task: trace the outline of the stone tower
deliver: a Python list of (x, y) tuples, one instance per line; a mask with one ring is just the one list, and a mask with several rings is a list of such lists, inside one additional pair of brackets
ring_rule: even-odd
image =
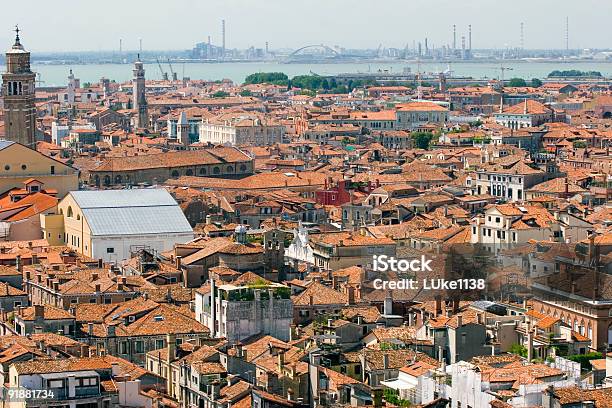
[(35, 75), (30, 68), (30, 53), (26, 51), (20, 42), (19, 29), (16, 27), (16, 36), (14, 45), (6, 54), (6, 72), (2, 74), (2, 91), (4, 103), (5, 138), (35, 149), (36, 119), (35, 94)]
[(189, 145), (191, 143), (189, 134), (190, 128), (186, 115), (185, 110), (180, 113), (179, 119), (177, 123), (177, 141), (185, 145)]
[(138, 58), (134, 65), (133, 76), (133, 108), (137, 111), (136, 124), (136, 128), (146, 128), (148, 125), (148, 113), (145, 89), (145, 71), (143, 65), (138, 55)]

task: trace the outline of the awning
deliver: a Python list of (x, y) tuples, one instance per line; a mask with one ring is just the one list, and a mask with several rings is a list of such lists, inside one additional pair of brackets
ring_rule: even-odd
[(380, 381), (382, 382), (380, 383), (389, 388), (397, 390), (407, 390), (411, 389), (416, 388), (416, 385), (406, 381), (398, 378), (399, 379), (395, 379), (386, 381)]

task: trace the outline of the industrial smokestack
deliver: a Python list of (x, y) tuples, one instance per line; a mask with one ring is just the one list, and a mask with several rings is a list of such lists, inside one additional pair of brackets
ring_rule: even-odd
[(469, 25), (468, 26), (468, 48), (471, 52), (472, 48), (472, 28), (471, 24)]
[(222, 57), (225, 57), (226, 49), (226, 30), (225, 21), (223, 18), (222, 23)]
[(565, 35), (566, 47), (566, 51), (569, 51), (569, 17), (566, 17), (566, 26)]

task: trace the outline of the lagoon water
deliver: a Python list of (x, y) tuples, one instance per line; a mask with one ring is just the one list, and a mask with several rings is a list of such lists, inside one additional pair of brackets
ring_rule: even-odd
[[(274, 62), (224, 62), (222, 63), (174, 63), (173, 66), (180, 79), (184, 75), (193, 79), (219, 80), (227, 78), (241, 84), (247, 75), (257, 72), (283, 71), (290, 77), (297, 75), (313, 73), (324, 75), (344, 73), (361, 73), (387, 70), (391, 72), (402, 73), (407, 66), (413, 72), (418, 72), (417, 62), (331, 63), (300, 63), (286, 64)], [(81, 83), (90, 82), (98, 82), (102, 76), (119, 82), (130, 80), (132, 76), (132, 64), (89, 64), (57, 65), (33, 64), (32, 69), (40, 75), (41, 83), (37, 86), (62, 86), (66, 84), (69, 70), (72, 69), (76, 77), (81, 79)], [(505, 73), (505, 78), (518, 77), (527, 79), (546, 77), (552, 70), (569, 70), (598, 71), (607, 77), (612, 76), (612, 61), (550, 62), (528, 61), (514, 61), (512, 62), (503, 62), (503, 66), (513, 68)], [(470, 76), (476, 78), (499, 78), (501, 62), (454, 62), (449, 66), (455, 76)], [(443, 62), (421, 62), (420, 68), (422, 72), (440, 72), (448, 69), (448, 64)], [(147, 79), (162, 79), (157, 64), (145, 64)], [(168, 71), (168, 67), (164, 64), (163, 69)], [(4, 72), (4, 67), (0, 66), (0, 71)]]

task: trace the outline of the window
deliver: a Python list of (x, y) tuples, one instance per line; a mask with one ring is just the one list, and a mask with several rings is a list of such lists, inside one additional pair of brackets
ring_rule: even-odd
[(122, 354), (128, 354), (128, 342), (126, 341), (122, 341), (121, 343), (120, 341), (119, 353)]
[(5, 171), (9, 171), (10, 169), (10, 165), (5, 165), (4, 167)]
[(64, 380), (58, 379), (60, 380), (49, 380), (47, 383), (47, 387), (52, 388), (63, 388), (64, 386)]
[(156, 340), (155, 343), (155, 347), (156, 349), (160, 349), (164, 348), (164, 340), (159, 339), (161, 340)]
[(135, 353), (144, 353), (144, 345), (143, 341), (139, 340), (134, 342), (134, 347)]
[(97, 378), (79, 378), (78, 381), (78, 387), (87, 387), (96, 386), (98, 383)]
[(55, 174), (55, 167), (53, 164), (50, 168), (50, 172), (52, 175)]
[(23, 164), (21, 167), (21, 169), (25, 171), (27, 169), (27, 165)]
[(110, 247), (106, 249), (106, 252), (110, 254), (110, 253), (114, 253), (115, 252), (113, 247)]

